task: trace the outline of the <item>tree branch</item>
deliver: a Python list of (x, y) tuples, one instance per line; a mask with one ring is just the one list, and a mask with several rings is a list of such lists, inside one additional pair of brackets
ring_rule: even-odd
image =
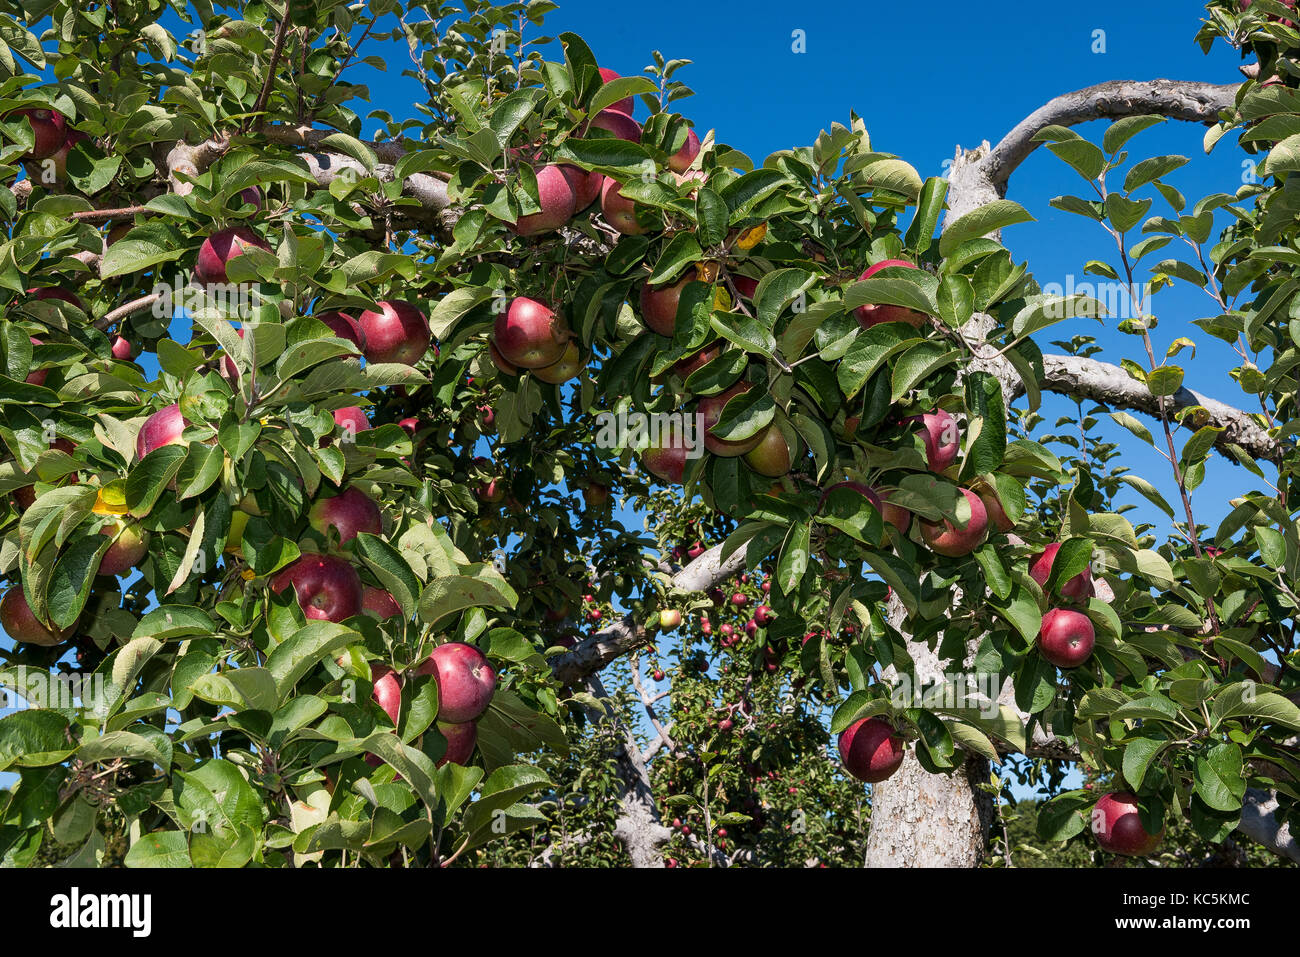
[[(568, 652), (552, 660), (552, 673), (564, 684), (574, 684), (625, 654), (648, 643), (648, 633), (629, 614), (585, 639)], [(739, 574), (745, 568), (745, 549), (739, 549), (725, 561), (721, 561), (722, 544), (707, 550), (675, 574), (671, 581), (671, 589), (690, 592), (704, 591)]]
[[(1074, 398), (1085, 398), (1116, 408), (1139, 411), (1151, 415), (1158, 415), (1158, 400), (1146, 386), (1134, 379), (1120, 367), (1091, 359), (1060, 355), (1044, 356), (1044, 374), (1041, 386), (1044, 390)], [(1231, 444), (1239, 447), (1255, 458), (1279, 463), (1284, 449), (1253, 416), (1226, 404), (1197, 393), (1184, 387), (1166, 400), (1174, 410), (1195, 406), (1202, 406), (1208, 414), (1208, 421), (1196, 422), (1197, 426), (1215, 426), (1223, 429), (1215, 444), (1229, 461), (1237, 462), (1226, 447)], [(1015, 392), (1023, 395), (1024, 388), (1021, 382)]]
[(983, 172), (995, 186), (1004, 189), (1010, 176), (1020, 164), (1039, 144), (1032, 142), (1034, 136), (1045, 127), (1053, 125), (1070, 126), (1097, 119), (1152, 114), (1209, 125), (1217, 121), (1221, 112), (1233, 108), (1240, 84), (1218, 85), (1195, 81), (1177, 81), (1157, 79), (1148, 81), (1112, 81), (1065, 94), (1050, 101), (1024, 119), (1002, 139), (982, 161)]

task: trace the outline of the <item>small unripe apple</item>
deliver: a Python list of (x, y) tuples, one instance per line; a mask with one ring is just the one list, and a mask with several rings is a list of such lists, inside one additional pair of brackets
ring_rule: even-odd
[(1095, 630), (1090, 619), (1082, 613), (1068, 609), (1055, 608), (1050, 610), (1044, 615), (1038, 637), (1039, 650), (1044, 659), (1061, 668), (1074, 668), (1086, 661), (1092, 653), (1095, 642)]
[(549, 384), (559, 385), (579, 375), (586, 366), (576, 341), (570, 340), (562, 356), (556, 363), (533, 370), (534, 377)]
[(1091, 816), (1091, 829), (1100, 847), (1109, 852), (1129, 856), (1148, 856), (1156, 850), (1164, 833), (1163, 828), (1153, 836), (1142, 825), (1136, 796), (1130, 792), (1114, 792), (1102, 796), (1094, 807)]
[(588, 508), (596, 509), (603, 508), (610, 500), (610, 491), (609, 487), (600, 483), (592, 482), (583, 488), (582, 492), (585, 503)]
[[(923, 313), (904, 307), (885, 304), (869, 304), (855, 308), (855, 315), (862, 328), (870, 328), (875, 325), (888, 322), (902, 322), (917, 328), (923, 327), (929, 318)], [(883, 260), (867, 268), (860, 276), (859, 280), (866, 280), (887, 267), (919, 268), (914, 264), (904, 260)]]
[(682, 618), (680, 610), (674, 609), (664, 609), (659, 614), (659, 628), (669, 630), (677, 628), (681, 623)]
[(778, 478), (787, 474), (793, 465), (793, 455), (785, 434), (773, 423), (759, 433), (759, 443), (743, 456), (745, 463), (758, 474), (770, 478)]
[(868, 783), (878, 783), (892, 776), (901, 765), (904, 755), (904, 741), (893, 727), (881, 718), (872, 717), (859, 720), (841, 732), (838, 742), (838, 748), (844, 769), (854, 777)]

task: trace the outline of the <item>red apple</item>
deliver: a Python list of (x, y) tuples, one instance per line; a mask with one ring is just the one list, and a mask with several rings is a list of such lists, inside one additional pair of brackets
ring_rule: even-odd
[[(634, 98), (629, 96), (612, 104), (609, 109), (631, 116), (634, 110), (635, 104)], [(622, 76), (611, 69), (603, 68), (598, 69), (603, 85)]]
[(252, 247), (270, 251), (269, 245), (246, 226), (241, 225), (221, 230), (206, 238), (200, 247), (195, 268), (195, 278), (202, 284), (228, 283), (227, 268), (229, 261), (243, 254)]
[(133, 358), (134, 348), (129, 340), (120, 335), (116, 335), (111, 341), (111, 354), (114, 359), (128, 361)]
[(505, 311), (498, 313), (494, 321), (492, 340), (497, 350), (507, 363), (518, 368), (537, 369), (556, 364), (564, 357), (571, 335), (564, 318), (540, 302), (521, 296), (514, 299)]
[[(69, 129), (60, 148), (48, 159), (53, 168), (55, 181), (61, 183), (67, 183), (67, 161), (70, 154), (77, 144), (89, 141), (89, 137), (80, 131)], [(45, 181), (44, 170), (35, 177), (43, 182)]]
[(670, 338), (674, 335), (678, 307), (681, 294), (686, 285), (696, 279), (697, 274), (695, 268), (689, 268), (676, 283), (653, 286), (648, 283), (642, 285), (640, 295), (640, 306), (642, 319), (646, 326), (659, 335)]
[(309, 511), (309, 524), (319, 533), (328, 537), (328, 530), (332, 527), (337, 531), (341, 543), (351, 541), (360, 531), (377, 535), (382, 533), (382, 518), (379, 507), (374, 501), (354, 486), (350, 486), (339, 494), (319, 499)]
[(1015, 523), (1010, 520), (1005, 511), (995, 490), (991, 485), (981, 482), (976, 486), (975, 490), (985, 505), (994, 527), (999, 531), (1004, 533), (1010, 531), (1015, 527)]
[(626, 113), (610, 109), (605, 109), (592, 118), (589, 124), (589, 128), (596, 128), (608, 131), (616, 138), (635, 143), (641, 142), (641, 126)]
[(26, 117), (35, 135), (33, 150), (23, 157), (24, 160), (41, 160), (53, 157), (66, 141), (66, 121), (62, 114), (48, 108), (27, 108), (16, 111), (7, 118)]
[(87, 311), (85, 306), (78, 296), (63, 288), (50, 286), (52, 287), (33, 287), (26, 290), (27, 294), (34, 296), (37, 301), (56, 300), (62, 301), (74, 306), (83, 312)]
[[(1055, 558), (1061, 547), (1060, 543), (1050, 543), (1044, 550), (1030, 559), (1029, 568), (1030, 577), (1041, 587), (1045, 587), (1050, 575)], [(1090, 572), (1086, 569), (1059, 586), (1060, 594), (1067, 599), (1076, 600), (1086, 600), (1094, 595), (1094, 588)]]
[(694, 129), (688, 129), (686, 140), (681, 149), (669, 158), (669, 168), (680, 174), (685, 173), (700, 151), (701, 147), (701, 142)]
[(1067, 609), (1053, 608), (1044, 615), (1038, 637), (1039, 650), (1043, 658), (1060, 668), (1075, 668), (1091, 657), (1095, 642), (1095, 631), (1090, 619), (1082, 613)]
[(236, 209), (245, 205), (253, 205), (259, 212), (263, 207), (263, 196), (261, 190), (256, 186), (250, 186), (240, 191), (236, 196), (238, 202)]
[(771, 608), (765, 604), (761, 604), (755, 608), (754, 615), (754, 622), (761, 627), (766, 627), (773, 619), (773, 613)]
[(1091, 829), (1100, 847), (1109, 852), (1129, 856), (1148, 856), (1156, 850), (1164, 833), (1163, 827), (1156, 835), (1150, 834), (1142, 825), (1136, 796), (1130, 792), (1113, 792), (1102, 796), (1094, 807), (1091, 816)]
[(358, 317), (357, 323), (361, 330), (365, 347), (364, 356), (369, 363), (398, 363), (414, 366), (424, 355), (430, 344), (430, 329), (428, 317), (414, 305), (399, 301), (379, 301), (378, 311), (367, 310)]
[(340, 311), (335, 310), (317, 314), (315, 317), (332, 331), (336, 337), (352, 342), (363, 355), (365, 353), (366, 345), (365, 335), (358, 321), (349, 315)]
[(663, 482), (674, 485), (682, 484), (687, 466), (690, 451), (680, 428), (675, 426), (658, 431), (658, 445), (652, 444), (641, 452), (641, 461), (645, 468)]
[(477, 741), (477, 724), (473, 721), (455, 723), (439, 720), (436, 724), (437, 729), (447, 741), (447, 750), (435, 766), (441, 767), (449, 762), (465, 766), (473, 755)]
[(556, 363), (533, 370), (534, 377), (544, 382), (557, 385), (576, 377), (586, 367), (576, 341), (570, 340), (563, 355)]
[(838, 747), (844, 769), (855, 778), (868, 783), (878, 783), (892, 776), (901, 765), (904, 755), (904, 743), (902, 738), (890, 724), (878, 717), (863, 718), (852, 724), (839, 734)]
[(714, 436), (713, 430), (720, 420), (725, 406), (731, 399), (749, 391), (752, 387), (751, 383), (742, 379), (719, 394), (700, 398), (697, 410), (704, 415), (703, 423), (705, 428), (704, 444), (707, 450), (720, 457), (734, 457), (743, 455), (756, 447), (762, 439), (762, 431), (742, 440), (728, 440)]
[(673, 372), (683, 379), (687, 379), (693, 373), (722, 354), (722, 345), (721, 341), (715, 341), (679, 361), (674, 365)]
[(730, 276), (732, 283), (739, 295), (744, 298), (752, 301), (758, 285), (758, 281), (750, 277), (740, 274), (732, 273)]
[(174, 403), (149, 416), (142, 425), (137, 436), (136, 445), (137, 458), (142, 459), (151, 452), (166, 445), (186, 445), (181, 436), (185, 427), (190, 424), (182, 416), (178, 404)]
[(272, 578), (270, 588), (278, 594), (291, 585), (305, 616), (310, 620), (325, 620), (337, 623), (360, 614), (362, 607), (362, 582), (350, 562), (335, 556), (312, 554), (304, 554)]
[(574, 213), (584, 211), (599, 197), (605, 177), (597, 171), (586, 171), (570, 164), (561, 164), (560, 169), (568, 181), (575, 195)]
[(576, 187), (560, 166), (547, 165), (536, 171), (536, 177), (540, 212), (521, 216), (510, 228), (519, 235), (527, 237), (551, 232), (567, 224), (574, 215), (577, 199)]
[(362, 611), (382, 620), (401, 616), (402, 612), (400, 606), (392, 595), (386, 590), (372, 586), (365, 586), (363, 590), (362, 603)]
[(649, 228), (640, 223), (636, 215), (636, 203), (622, 193), (622, 184), (608, 176), (602, 186), (601, 201), (602, 212), (605, 218), (615, 230), (624, 235), (640, 235), (650, 232)]
[(909, 423), (920, 423), (922, 427), (916, 431), (921, 435), (926, 452), (927, 466), (932, 472), (940, 473), (946, 470), (955, 462), (960, 450), (960, 430), (954, 417), (941, 408), (922, 415), (910, 418)]
[(358, 407), (346, 407), (333, 412), (334, 421), (347, 432), (353, 435), (371, 429), (371, 424), (364, 410)]
[(507, 361), (502, 355), (494, 342), (489, 341), (489, 354), (492, 362), (502, 373), (511, 376), (518, 376), (520, 369), (513, 364)]
[(387, 715), (395, 727), (398, 726), (401, 706), (401, 684), (400, 677), (391, 667), (375, 662), (371, 662), (372, 697)]
[(478, 648), (464, 643), (452, 642), (436, 647), (430, 656), (417, 669), (417, 673), (436, 675), (439, 693), (439, 708), (438, 717), (441, 721), (457, 724), (474, 721), (486, 711), (496, 687), (496, 674), (489, 661)]
[(0, 600), (0, 622), (8, 636), (17, 642), (45, 646), (54, 646), (66, 640), (73, 631), (72, 627), (59, 631), (52, 629), (35, 617), (27, 601), (21, 585), (13, 585)]
[(939, 523), (921, 521), (922, 536), (932, 551), (947, 557), (960, 557), (970, 554), (984, 541), (987, 531), (988, 515), (982, 500), (968, 489), (960, 489), (970, 506), (970, 518), (966, 525), (959, 528), (946, 518)]
[(148, 534), (136, 525), (130, 525), (120, 519), (105, 525), (100, 530), (101, 534), (114, 538), (114, 542), (102, 556), (98, 570), (99, 575), (119, 576), (139, 565), (147, 553), (148, 545)]
[(730, 599), (731, 604), (738, 609), (746, 607), (749, 602), (749, 598), (745, 593), (739, 592), (734, 592)]
[(659, 628), (669, 630), (677, 628), (681, 623), (682, 618), (680, 610), (674, 609), (665, 609), (660, 612), (659, 617)]
[(587, 507), (591, 509), (602, 509), (608, 504), (610, 497), (610, 490), (608, 486), (595, 482), (591, 482), (581, 490)]
[[(48, 376), (48, 369), (37, 369), (30, 372), (25, 378), (26, 383), (40, 386), (44, 384)], [(32, 345), (43, 345), (43, 341), (29, 336), (30, 341)]]
[[(875, 325), (888, 322), (902, 322), (918, 328), (923, 327), (929, 318), (923, 313), (903, 307), (885, 304), (876, 305), (868, 304), (856, 308), (855, 313), (857, 320), (863, 328), (870, 328)], [(867, 268), (858, 279), (863, 280), (870, 278), (876, 273), (888, 267), (902, 267), (914, 269), (920, 268), (907, 261), (890, 259), (882, 261)]]

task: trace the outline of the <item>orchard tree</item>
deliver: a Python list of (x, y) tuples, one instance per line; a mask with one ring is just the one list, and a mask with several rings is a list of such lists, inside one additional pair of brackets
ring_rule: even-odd
[[(0, 2), (0, 210), (6, 218), (0, 322), (3, 628), (15, 642), (0, 676), (34, 705), (0, 719), (0, 768), (18, 773), (0, 822), (6, 864), (425, 866), (515, 863), (976, 865), (985, 862), (1000, 810), (992, 763), (1059, 785), (1065, 763), (1081, 764), (1091, 786), (1058, 794), (1038, 815), (1038, 839), (1149, 859), (1174, 830), (1221, 847), (1234, 832), (1293, 862), (1300, 720), (1295, 623), (1300, 532), (1293, 515), (1296, 224), (1288, 178), (1300, 172), (1300, 34), (1278, 0), (1211, 2), (1197, 39), (1239, 48), (1247, 62), (1240, 87), (1160, 80), (1103, 84), (1050, 101), (1000, 140), (957, 155), (945, 180), (875, 148), (859, 116), (757, 162), (680, 114), (682, 61), (655, 55), (641, 76), (617, 76), (574, 34), (540, 35), (550, 2), (200, 4)], [(1106, 311), (1096, 297), (1048, 295), (1000, 238), (1030, 216), (1005, 195), (1010, 176), (1043, 145), (1085, 181), (1054, 204), (1115, 249), (1086, 267), (1124, 293), (1121, 324), (1140, 358), (1103, 362), (1083, 330)], [(1165, 180), (1186, 158), (1136, 154), (1141, 131), (1169, 119), (1205, 124), (1207, 149), (1231, 136), (1257, 161), (1246, 186), (1190, 201)], [(1147, 298), (1176, 282), (1203, 288), (1211, 317), (1194, 324), (1239, 355), (1240, 409), (1184, 388), (1185, 329), (1159, 331)], [(354, 68), (401, 64), (428, 97), (406, 117), (371, 110)], [(1178, 497), (1171, 503), (1095, 430), (1103, 414), (1166, 458)], [(1230, 461), (1249, 486), (1216, 529), (1196, 520), (1208, 457)], [(1053, 433), (1038, 414), (1043, 391), (1074, 399), (1078, 436)], [(1171, 534), (1127, 520), (1113, 501), (1127, 486), (1168, 519)], [(648, 535), (615, 519), (616, 501), (649, 515)], [(1097, 144), (1071, 128), (1100, 117), (1114, 120)]]

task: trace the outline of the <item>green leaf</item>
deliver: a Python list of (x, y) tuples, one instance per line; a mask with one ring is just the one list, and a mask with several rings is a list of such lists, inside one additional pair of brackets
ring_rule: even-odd
[(940, 255), (946, 257), (967, 240), (986, 236), (1013, 224), (1034, 221), (1033, 217), (1019, 204), (1009, 200), (996, 200), (984, 206), (965, 214), (944, 229), (941, 235), (939, 249)]
[(131, 868), (189, 868), (193, 866), (190, 856), (186, 833), (182, 831), (167, 830), (151, 832), (143, 835), (132, 844), (123, 859), (124, 866)]
[(1212, 747), (1208, 753), (1196, 757), (1193, 770), (1194, 783), (1198, 796), (1212, 809), (1222, 812), (1238, 811), (1241, 807), (1246, 788), (1246, 782), (1242, 776), (1243, 759), (1240, 747), (1233, 742), (1223, 742)]
[(495, 607), (508, 610), (513, 609), (518, 600), (518, 595), (502, 577), (490, 566), (478, 565), (465, 569), (477, 571), (475, 575), (459, 575), (436, 578), (424, 589), (419, 602), (420, 615), (427, 624), (434, 624), (446, 616), (473, 607)]
[(1123, 760), (1123, 771), (1124, 777), (1135, 791), (1140, 790), (1148, 769), (1152, 762), (1169, 743), (1167, 740), (1152, 738), (1136, 738), (1125, 746)]

